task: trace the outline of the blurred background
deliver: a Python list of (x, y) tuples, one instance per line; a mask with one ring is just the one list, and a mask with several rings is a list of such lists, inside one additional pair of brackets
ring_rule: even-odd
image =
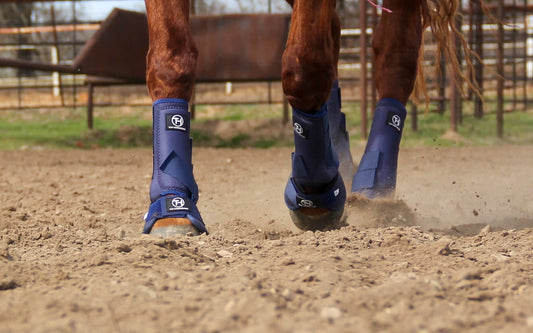
[[(151, 102), (141, 76), (127, 77), (104, 71), (91, 71), (75, 62), (83, 55), (90, 58), (85, 48), (94, 41), (115, 7), (130, 12), (145, 13), (144, 1), (77, 0), (73, 1), (0, 2), (0, 128), (6, 137), (15, 126), (7, 126), (16, 121), (34, 121), (39, 124), (48, 123), (55, 131), (57, 122), (72, 123), (72, 127), (63, 136), (81, 132), (86, 137), (94, 136), (94, 130), (107, 130), (122, 121), (122, 126), (149, 127)], [(456, 27), (464, 34), (466, 43), (478, 56), (457, 51), (465, 75), (480, 87), (480, 97), (468, 90), (463, 96), (456, 86), (446, 58), (439, 53), (430, 32), (426, 32), (423, 65), (428, 96), (419, 96), (409, 103), (410, 127), (416, 144), (442, 138), (445, 143), (461, 144), (495, 142), (492, 138), (529, 143), (532, 138), (528, 131), (521, 132), (531, 123), (533, 71), (533, 6), (526, 0), (487, 0), (485, 9), (477, 0), (462, 1)], [(365, 1), (339, 0), (336, 5), (342, 26), (339, 70), (344, 103), (353, 139), (364, 141), (377, 97), (374, 89), (371, 44), (372, 31), (379, 19), (380, 10)], [(237, 121), (250, 118), (266, 119), (275, 128), (277, 119), (283, 125), (289, 119), (278, 73), (270, 77), (245, 79), (232, 73), (221, 78), (208, 75), (198, 81), (192, 108), (196, 122), (220, 120)], [(193, 0), (191, 8), (193, 18), (212, 17), (213, 22), (226, 22), (228, 15), (290, 15), (291, 8), (282, 0)], [(92, 57), (89, 62), (118, 67), (104, 58), (110, 49), (96, 45), (100, 58)], [(132, 48), (143, 54), (144, 40), (132, 40)], [(4, 147), (15, 148), (22, 144), (14, 139)], [(270, 30), (268, 26), (256, 28), (264, 36)], [(217, 34), (224, 34), (221, 23), (215, 23)], [(474, 71), (467, 70), (467, 60), (474, 62)], [(468, 136), (479, 132), (483, 138), (479, 140)], [(132, 17), (131, 24), (137, 26), (143, 22)], [(261, 54), (248, 61), (261, 63)], [(116, 30), (109, 24), (103, 35)], [(127, 55), (133, 50), (128, 48), (119, 51)], [(142, 72), (141, 65), (131, 71)], [(232, 48), (231, 37), (226, 48)], [(200, 52), (207, 45), (199, 44)], [(218, 69), (229, 64), (220, 63)], [(197, 140), (203, 142), (201, 132)], [(228, 31), (229, 37), (237, 31)], [(125, 24), (131, 23), (126, 15)], [(284, 41), (275, 35), (274, 40)]]

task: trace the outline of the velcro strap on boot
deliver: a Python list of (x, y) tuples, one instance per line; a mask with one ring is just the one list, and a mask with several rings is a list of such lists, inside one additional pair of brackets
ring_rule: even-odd
[(314, 194), (305, 193), (295, 182), (293, 178), (290, 178), (286, 186), (285, 193), (285, 201), (288, 208), (292, 210), (296, 210), (302, 208), (324, 208), (330, 210), (343, 210), (346, 198), (346, 190), (341, 176), (338, 173), (333, 182), (329, 186), (324, 189), (322, 193)]
[(375, 184), (376, 172), (378, 168), (381, 153), (378, 151), (371, 151), (365, 153), (362, 158), (359, 166), (358, 170), (353, 179), (353, 187), (359, 189), (372, 188)]
[(158, 199), (151, 204), (149, 210), (144, 219), (146, 222), (142, 233), (149, 234), (156, 221), (163, 218), (187, 218), (201, 233), (208, 233), (204, 223), (198, 210), (195, 203), (193, 201), (186, 197), (184, 193), (174, 192), (176, 193), (166, 192)]

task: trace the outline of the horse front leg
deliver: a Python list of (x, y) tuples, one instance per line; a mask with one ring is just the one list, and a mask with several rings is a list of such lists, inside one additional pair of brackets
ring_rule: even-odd
[(292, 108), (295, 150), (292, 156), (292, 172), (285, 190), (285, 201), (290, 211), (292, 220), (302, 230), (321, 230), (334, 229), (343, 225), (342, 219), (346, 197), (345, 185), (339, 171), (339, 162), (333, 146), (330, 130), (344, 134), (344, 144), (348, 143), (343, 116), (340, 111), (340, 92), (336, 82), (340, 32), (340, 25), (335, 10), (335, 0), (297, 0), (288, 2), (293, 6), (292, 20), (285, 52), (282, 61), (282, 81), (284, 92)]
[(373, 47), (376, 84), (380, 100), (377, 105), (374, 114), (371, 130), (365, 151), (353, 180), (352, 192), (362, 194), (368, 198), (385, 197), (393, 196), (395, 192), (399, 147), (406, 114), (405, 106), (413, 89), (417, 73), (418, 58), (422, 37), (422, 31), (421, 10), (425, 0), (385, 0), (383, 6), (393, 12), (383, 12), (378, 26), (373, 37)]
[(336, 18), (335, 9), (335, 0), (297, 0), (292, 2), (293, 10), (290, 29), (286, 47), (282, 60), (282, 83), (285, 95), (292, 107), (309, 114), (316, 113), (323, 107), (328, 98), (330, 90), (336, 77), (336, 61), (338, 50), (338, 36), (334, 36), (332, 32), (332, 21)]
[(193, 174), (192, 157), (192, 141), (190, 137), (190, 115), (187, 107), (193, 92), (198, 52), (192, 40), (189, 25), (189, 0), (146, 0), (149, 34), (149, 50), (147, 56), (147, 86), (153, 101), (153, 173), (150, 191), (151, 204), (145, 219), (144, 233), (166, 236), (191, 233), (198, 234), (207, 231), (197, 208), (198, 188)]

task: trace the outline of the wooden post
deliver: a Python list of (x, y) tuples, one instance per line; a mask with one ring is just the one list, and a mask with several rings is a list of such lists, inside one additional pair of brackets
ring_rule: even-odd
[(267, 94), (268, 104), (271, 105), (272, 103), (272, 81), (268, 81), (267, 86), (268, 84), (268, 89)]
[(529, 74), (527, 69), (528, 63), (531, 60), (528, 53), (527, 47), (530, 36), (529, 29), (531, 28), (528, 24), (528, 18), (526, 14), (528, 6), (528, 0), (525, 0), (524, 5), (524, 25), (525, 39), (526, 47), (524, 47), (524, 63), (525, 69), (523, 89), (523, 98), (524, 102), (523, 111), (527, 111), (528, 109), (529, 98), (528, 93), (528, 76)]
[(437, 105), (438, 103), (438, 113), (442, 115), (445, 111), (446, 105), (446, 80), (447, 82), (446, 73), (446, 63), (445, 59), (444, 54), (441, 54), (440, 59), (437, 59), (440, 63), (438, 67), (440, 72), (436, 73), (438, 78), (437, 83), (438, 81), (438, 89), (439, 99)]
[[(480, 0), (473, 0), (474, 8), (474, 12), (473, 10), (475, 28), (474, 39), (474, 50), (482, 61), (483, 59), (483, 15)], [(475, 58), (475, 71), (474, 75), (475, 77), (475, 81), (479, 88), (481, 93), (483, 93), (483, 63)], [(477, 118), (481, 118), (484, 112), (483, 109), (483, 101), (479, 96), (475, 95), (474, 98), (474, 116)]]
[[(452, 66), (449, 66), (450, 70), (450, 75), (449, 73), (450, 81), (450, 117), (451, 129), (453, 132), (457, 132), (458, 125), (461, 121), (462, 116), (461, 115), (462, 111), (461, 104), (461, 95), (458, 88), (458, 85), (461, 84), (459, 75), (455, 72)], [(459, 69), (457, 70), (461, 70), (461, 62), (462, 62), (460, 49), (461, 45), (458, 37), (454, 35), (453, 40), (452, 46), (453, 48), (451, 54), (457, 58)], [(462, 27), (462, 17), (458, 16), (455, 22), (454, 21), (455, 27), (460, 34)], [(460, 11), (462, 11), (462, 5), (460, 2)]]
[[(456, 83), (455, 88), (456, 97), (455, 106), (456, 110), (455, 110), (457, 118), (457, 123), (462, 125), (463, 119), (463, 105), (462, 103), (463, 97), (458, 88)], [(462, 45), (460, 39), (455, 35), (455, 52), (459, 66), (459, 70), (462, 70), (462, 61), (463, 59), (461, 49)], [(455, 24), (458, 32), (462, 34), (463, 16), (461, 15), (457, 15)], [(459, 1), (459, 10), (462, 14), (463, 10), (463, 6), (461, 1)], [(457, 80), (461, 80), (459, 76), (455, 72), (455, 76)], [(458, 82), (461, 86), (464, 82)]]
[[(376, 87), (375, 70), (374, 62), (373, 61), (374, 59), (372, 57), (371, 78), (371, 109), (373, 113), (375, 109), (377, 104), (377, 91)], [(373, 34), (376, 30), (378, 22), (377, 8), (376, 7), (372, 7), (371, 17), (372, 27)]]
[(289, 104), (287, 99), (284, 94), (283, 97), (283, 113), (282, 122), (283, 124), (287, 124), (289, 121)]
[[(77, 16), (76, 4), (74, 1), (71, 8), (72, 10), (72, 23), (73, 27), (72, 34), (72, 59), (75, 59), (77, 55), (77, 51), (76, 44), (78, 40), (77, 39), (77, 27), (78, 23)], [(76, 75), (73, 76), (72, 93), (72, 100), (73, 108), (77, 108), (77, 92)], [(91, 121), (92, 123), (92, 118)]]
[(499, 138), (503, 138), (503, 112), (504, 114), (503, 106), (504, 98), (503, 94), (504, 76), (504, 66), (503, 62), (504, 54), (504, 31), (502, 22), (503, 16), (503, 12), (504, 0), (499, 0), (497, 10), (498, 23), (497, 42), (497, 70), (498, 74), (497, 83), (497, 134)]
[(527, 65), (528, 61), (527, 42), (529, 36), (528, 31), (528, 20), (527, 15), (528, 0), (524, 0), (523, 18), (524, 26), (524, 40), (525, 46), (523, 49), (523, 55), (522, 55), (524, 63), (524, 67), (523, 86), (522, 91), (523, 107), (522, 111), (527, 111), (528, 107), (528, 94), (527, 90), (528, 84), (528, 80)]
[[(469, 24), (469, 29), (468, 40), (469, 48), (473, 50), (474, 46), (474, 11), (473, 6), (474, 6), (472, 1), (470, 1), (468, 7), (469, 19), (468, 26)], [(467, 76), (470, 80), (474, 81), (474, 75), (470, 66), (468, 66), (467, 69)], [(472, 89), (467, 89), (467, 100), (472, 101), (473, 97)]]
[(94, 87), (93, 83), (88, 83), (88, 92), (87, 111), (87, 125), (89, 129), (93, 129), (93, 105), (94, 107), (93, 99)]
[(450, 107), (450, 123), (452, 132), (457, 132), (458, 116), (458, 106), (459, 102), (458, 97), (459, 93), (456, 85), (457, 75), (451, 66), (449, 66), (450, 70)]
[[(517, 98), (518, 100), (517, 91), (518, 82), (517, 77), (517, 49), (516, 45), (517, 41), (517, 29), (512, 29), (512, 59), (511, 63), (512, 69), (512, 79), (513, 83), (512, 87), (513, 93), (513, 110), (515, 110), (517, 106)], [(515, 27), (517, 26), (517, 5), (516, 0), (513, 0), (512, 20), (513, 20), (512, 26)], [(498, 19), (503, 20), (502, 15)], [(503, 55), (503, 56), (505, 60), (505, 55)], [(504, 31), (501, 32), (504, 33)]]
[[(194, 88), (190, 103), (189, 110), (191, 118), (191, 120), (194, 120), (196, 116), (196, 107), (195, 103), (196, 97), (196, 88)], [(192, 16), (196, 14), (196, 1), (194, 0), (190, 0), (190, 6), (189, 10), (190, 16)]]
[(366, 54), (367, 50), (367, 43), (366, 28), (367, 24), (366, 9), (366, 1), (360, 1), (360, 27), (361, 31), (360, 38), (360, 64), (361, 68), (360, 73), (360, 96), (361, 118), (361, 134), (363, 139), (367, 139), (367, 76), (367, 58)]
[[(58, 64), (60, 63), (61, 55), (59, 51), (59, 40), (57, 30), (57, 26), (55, 16), (55, 11), (54, 6), (51, 6), (51, 18), (53, 27), (53, 31), (54, 47), (56, 54), (57, 58), (56, 59)], [(65, 102), (63, 90), (62, 79), (61, 73), (57, 72), (54, 72), (53, 75), (57, 75), (58, 85), (60, 98), (61, 102), (61, 106), (65, 106)]]
[(418, 112), (417, 107), (415, 103), (411, 101), (411, 128), (415, 133), (418, 129), (418, 118), (417, 120)]
[(191, 120), (195, 120), (196, 112), (196, 103), (195, 105), (196, 97), (196, 88), (194, 88), (191, 98), (190, 104), (189, 107), (189, 111), (191, 116)]

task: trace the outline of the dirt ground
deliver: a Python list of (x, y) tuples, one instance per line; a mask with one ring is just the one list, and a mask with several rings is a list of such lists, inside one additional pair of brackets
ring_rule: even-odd
[[(351, 198), (348, 209), (350, 226), (331, 232), (300, 232), (293, 227), (281, 196), (290, 170), (290, 148), (232, 150), (199, 148), (194, 151), (195, 173), (201, 190), (199, 207), (212, 234), (207, 236), (160, 239), (141, 235), (142, 217), (148, 206), (148, 189), (151, 173), (151, 151), (146, 149), (124, 150), (33, 150), (0, 152), (0, 332), (399, 332), (533, 332), (533, 178), (533, 146), (502, 146), (481, 148), (434, 148), (404, 149), (401, 154), (397, 196), (402, 202), (365, 203)], [(359, 160), (363, 150), (354, 148), (354, 159)]]

